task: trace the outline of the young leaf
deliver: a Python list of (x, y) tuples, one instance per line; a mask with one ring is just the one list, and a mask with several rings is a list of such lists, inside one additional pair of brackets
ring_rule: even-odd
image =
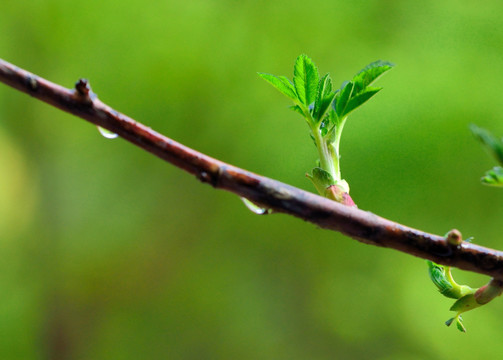
[(499, 186), (499, 187), (503, 186), (503, 168), (501, 167), (494, 167), (494, 168), (486, 172), (485, 176), (481, 178), (481, 182), (486, 185), (493, 186)]
[(317, 93), (317, 98), (321, 99), (326, 97), (330, 95), (332, 91), (332, 82), (331, 78), (329, 74), (325, 74), (320, 80), (318, 84)]
[(331, 104), (334, 99), (335, 95), (332, 91), (332, 82), (329, 74), (326, 74), (319, 82), (314, 108), (313, 116), (317, 123), (321, 121), (325, 116)]
[(458, 294), (451, 294), (453, 286), (446, 276), (445, 269), (444, 267), (433, 262), (428, 260), (427, 263), (428, 267), (428, 271), (430, 278), (442, 295), (452, 298), (457, 299), (459, 298)]
[(312, 174), (305, 174), (313, 183), (318, 192), (323, 195), (328, 187), (335, 184), (335, 180), (330, 173), (319, 167), (313, 168)]
[(340, 120), (341, 120), (338, 116), (334, 108), (335, 103), (336, 99), (332, 102), (332, 107), (329, 109), (327, 118), (331, 126), (337, 126), (340, 124)]
[(307, 55), (303, 54), (297, 58), (294, 68), (294, 76), (293, 80), (299, 101), (307, 107), (315, 101), (316, 93), (319, 80), (319, 75), (318, 70), (314, 63)]
[(341, 118), (348, 115), (351, 112), (360, 106), (367, 101), (378, 92), (383, 88), (372, 88), (368, 87), (363, 91), (351, 97), (346, 106), (342, 112), (339, 116)]
[(450, 268), (435, 263), (431, 261), (427, 261), (429, 277), (438, 289), (441, 294), (449, 298), (458, 299), (469, 294), (475, 293), (476, 289), (473, 289), (466, 285), (460, 285), (455, 282), (450, 275)]
[(283, 94), (285, 95), (294, 101), (298, 101), (296, 91), (293, 85), (287, 77), (283, 76), (276, 76), (271, 74), (263, 73), (258, 73), (258, 75), (268, 82)]
[(491, 133), (487, 130), (479, 127), (471, 123), (470, 129), (476, 138), (489, 149), (500, 163), (503, 166), (503, 140), (498, 138)]
[(466, 328), (464, 326), (462, 322), (462, 320), (461, 316), (458, 316), (456, 319), (456, 325), (458, 330), (465, 333), (466, 332)]
[(394, 66), (394, 64), (380, 60), (378, 60), (369, 64), (359, 72), (357, 74), (353, 79), (355, 86), (355, 93), (359, 93), (374, 82), (383, 74)]
[(329, 128), (327, 128), (327, 131), (322, 134), (327, 143), (332, 145), (335, 141), (336, 139), (336, 135), (337, 125), (333, 125)]
[(464, 296), (459, 299), (451, 306), (450, 310), (452, 311), (456, 311), (458, 315), (464, 312), (475, 309), (476, 308), (482, 306), (482, 304), (479, 304), (476, 300), (474, 294), (469, 294)]
[(342, 86), (340, 91), (338, 92), (335, 105), (335, 109), (337, 114), (341, 119), (342, 117), (344, 112), (350, 98), (351, 98), (353, 91), (354, 86), (353, 82), (345, 82)]

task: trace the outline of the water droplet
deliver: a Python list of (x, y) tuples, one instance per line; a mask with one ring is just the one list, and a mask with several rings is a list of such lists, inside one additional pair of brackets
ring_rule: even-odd
[(108, 139), (114, 139), (118, 137), (118, 135), (117, 134), (112, 132), (108, 130), (98, 126), (98, 129), (102, 136), (103, 136)]
[(257, 205), (251, 201), (243, 197), (241, 197), (241, 199), (245, 205), (249, 210), (255, 214), (260, 215), (266, 215), (271, 213), (272, 211), (272, 209), (263, 208)]

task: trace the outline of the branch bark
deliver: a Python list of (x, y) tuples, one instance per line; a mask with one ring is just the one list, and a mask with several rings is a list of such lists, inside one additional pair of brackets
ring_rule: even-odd
[(268, 209), (297, 217), (326, 229), (334, 230), (366, 244), (390, 248), (441, 264), (487, 275), (503, 281), (503, 252), (469, 243), (452, 244), (444, 237), (428, 233), (388, 220), (366, 211), (344, 205), (266, 177), (255, 174), (215, 159), (185, 146), (122, 114), (100, 101), (92, 91), (87, 80), (82, 79), (77, 82), (75, 88), (69, 89), (60, 86), (0, 59), (0, 81), (31, 96), (115, 133), (126, 140), (170, 163), (194, 175), (203, 182), (246, 198)]

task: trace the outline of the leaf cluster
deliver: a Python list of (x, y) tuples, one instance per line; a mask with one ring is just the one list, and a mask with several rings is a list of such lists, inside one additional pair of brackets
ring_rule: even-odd
[(294, 70), (293, 82), (284, 76), (278, 76), (266, 73), (258, 73), (261, 77), (294, 102), (292, 109), (304, 116), (310, 125), (317, 126), (324, 129), (325, 135), (353, 111), (379, 92), (383, 88), (371, 86), (380, 76), (393, 67), (391, 63), (379, 60), (371, 63), (357, 73), (351, 81), (345, 81), (339, 89), (334, 89), (332, 79), (328, 73), (320, 78), (318, 69), (314, 63), (307, 55), (303, 54), (296, 59)]
[[(497, 160), (499, 164), (503, 166), (503, 139), (495, 136), (487, 130), (479, 127), (471, 123), (470, 128), (471, 132), (474, 134), (475, 138), (481, 142)], [(484, 184), (492, 186), (503, 186), (503, 167), (497, 166), (492, 169), (486, 172), (486, 174), (482, 177), (481, 182)]]

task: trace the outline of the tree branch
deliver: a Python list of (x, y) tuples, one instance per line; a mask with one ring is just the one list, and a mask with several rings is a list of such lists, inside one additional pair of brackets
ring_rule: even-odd
[(246, 198), (264, 207), (300, 218), (326, 229), (334, 230), (367, 244), (390, 248), (441, 264), (487, 275), (503, 281), (503, 252), (464, 242), (455, 245), (444, 237), (420, 231), (380, 217), (372, 213), (344, 205), (266, 177), (255, 174), (217, 160), (183, 145), (151, 129), (101, 102), (92, 91), (87, 80), (82, 79), (78, 81), (74, 89), (67, 89), (60, 86), (0, 59), (0, 81), (47, 103), (115, 133), (133, 144), (194, 175), (203, 182)]

